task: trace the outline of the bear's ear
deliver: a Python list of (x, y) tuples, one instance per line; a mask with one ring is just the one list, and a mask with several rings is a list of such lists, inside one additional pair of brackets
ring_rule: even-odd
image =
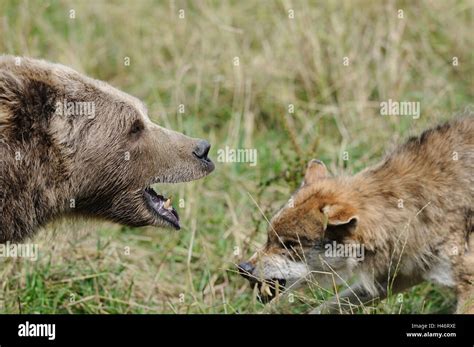
[(10, 72), (5, 70), (0, 70), (0, 108), (14, 108), (18, 103), (24, 89), (24, 83), (14, 75)]
[(8, 122), (8, 117), (9, 113), (7, 109), (3, 108), (0, 104), (0, 131), (3, 127), (7, 126)]
[(25, 93), (24, 94), (25, 89), (24, 82), (8, 70), (0, 70), (0, 127), (5, 127), (12, 122), (15, 115), (22, 106), (22, 97)]
[(21, 92), (22, 88), (22, 82), (9, 72), (4, 70), (0, 70), (0, 129), (6, 127), (11, 119), (13, 114), (17, 108), (19, 103), (19, 96)]
[(23, 76), (17, 75), (6, 69), (0, 69), (0, 110), (2, 125), (10, 124), (18, 136), (22, 138), (22, 134), (37, 129), (47, 129), (50, 119), (53, 115), (55, 110), (55, 101), (57, 97), (55, 90), (51, 85), (36, 79)]
[(359, 219), (354, 210), (351, 206), (343, 204), (334, 204), (332, 205), (325, 205), (322, 209), (322, 211), (324, 218), (325, 237), (330, 240), (341, 242), (344, 238), (353, 234), (356, 229)]
[(313, 159), (308, 163), (307, 168), (305, 174), (303, 184), (301, 185), (309, 185), (316, 182), (317, 180), (322, 179), (328, 177), (328, 173), (325, 164), (321, 161), (317, 159)]

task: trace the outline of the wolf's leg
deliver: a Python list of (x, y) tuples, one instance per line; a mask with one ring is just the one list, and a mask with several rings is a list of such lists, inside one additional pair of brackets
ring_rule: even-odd
[(466, 284), (458, 286), (457, 291), (457, 297), (458, 301), (456, 311), (457, 314), (474, 314), (474, 280), (473, 282)]
[(386, 298), (388, 294), (397, 294), (421, 282), (421, 278), (414, 276), (411, 277), (399, 275), (391, 282), (383, 281), (378, 284), (375, 292), (370, 292), (360, 284), (356, 284), (355, 286), (346, 289), (309, 313), (314, 314), (328, 313), (332, 314), (345, 313), (350, 313), (359, 306), (366, 305), (372, 305), (377, 302)]
[(474, 314), (474, 236), (472, 236), (469, 243), (467, 252), (463, 256), (456, 272), (457, 274), (457, 280), (456, 278), (457, 286), (456, 288), (457, 292), (457, 299), (458, 301), (457, 306), (456, 313), (461, 314)]
[(355, 286), (346, 289), (319, 306), (310, 312), (310, 314), (336, 314), (340, 313), (351, 312), (351, 308), (355, 309), (359, 306), (372, 303), (376, 299), (374, 295), (369, 292), (360, 284), (356, 284)]

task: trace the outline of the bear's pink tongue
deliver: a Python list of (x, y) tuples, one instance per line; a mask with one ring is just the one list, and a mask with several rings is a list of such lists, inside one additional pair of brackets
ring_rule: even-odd
[(148, 204), (155, 213), (160, 217), (171, 224), (177, 229), (180, 229), (179, 218), (177, 211), (172, 207), (171, 203), (171, 199), (167, 199), (161, 195), (158, 195), (151, 187), (145, 188), (145, 196)]

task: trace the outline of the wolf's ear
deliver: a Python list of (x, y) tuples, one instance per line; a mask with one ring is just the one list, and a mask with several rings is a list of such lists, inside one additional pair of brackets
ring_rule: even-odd
[(355, 213), (354, 209), (347, 205), (336, 204), (332, 205), (327, 205), (323, 207), (322, 212), (324, 216), (325, 220), (324, 219), (325, 236), (326, 238), (340, 242), (347, 236), (349, 236), (353, 234), (358, 224), (359, 218)]
[(325, 165), (322, 161), (315, 159), (313, 159), (308, 163), (304, 178), (303, 185), (308, 185), (313, 183), (320, 179), (322, 179), (328, 177), (328, 173)]

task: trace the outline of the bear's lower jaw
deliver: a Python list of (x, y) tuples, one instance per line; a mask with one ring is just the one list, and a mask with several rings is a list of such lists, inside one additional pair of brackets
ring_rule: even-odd
[(173, 227), (178, 230), (180, 229), (179, 217), (177, 212), (171, 205), (171, 200), (163, 196), (156, 193), (151, 187), (146, 187), (143, 193), (145, 200), (147, 206), (155, 217), (169, 224)]

